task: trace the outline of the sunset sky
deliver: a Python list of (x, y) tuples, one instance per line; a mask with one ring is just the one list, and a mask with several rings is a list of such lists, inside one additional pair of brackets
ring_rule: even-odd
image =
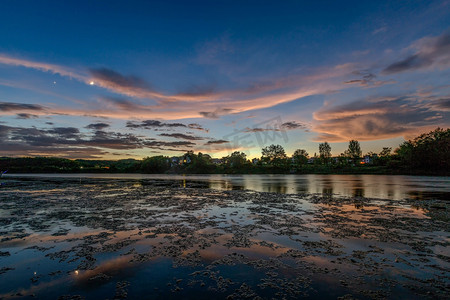
[(156, 155), (179, 155), (188, 150), (200, 151), (219, 158), (234, 151), (243, 151), (250, 157), (259, 157), (263, 146), (280, 143), (289, 154), (299, 147), (314, 156), (320, 142), (329, 141), (334, 156), (343, 152), (351, 139), (360, 140), (364, 154), (370, 151), (379, 152), (385, 146), (396, 148), (402, 141), (439, 127), (450, 127), (450, 1), (51, 1), (7, 1), (0, 1), (0, 156), (54, 156), (70, 158), (107, 159), (139, 158)]

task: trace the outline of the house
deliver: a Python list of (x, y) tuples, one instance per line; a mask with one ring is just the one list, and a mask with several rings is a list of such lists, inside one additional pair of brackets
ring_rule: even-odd
[(252, 164), (255, 165), (257, 165), (259, 163), (260, 159), (256, 158), (253, 158), (252, 160)]
[(308, 159), (307, 163), (310, 164), (314, 164), (314, 163), (316, 159), (315, 157), (312, 157)]
[(374, 157), (372, 156), (366, 155), (361, 161), (362, 164), (373, 164), (373, 161)]
[(182, 160), (180, 164), (190, 164), (191, 162), (192, 161), (190, 156), (186, 155), (185, 154), (182, 158)]
[(213, 164), (218, 165), (222, 164), (222, 162), (223, 164), (222, 159), (216, 158), (212, 158), (211, 161)]
[(169, 158), (170, 166), (173, 167), (177, 165), (180, 165), (182, 160), (182, 158), (174, 156), (174, 157)]

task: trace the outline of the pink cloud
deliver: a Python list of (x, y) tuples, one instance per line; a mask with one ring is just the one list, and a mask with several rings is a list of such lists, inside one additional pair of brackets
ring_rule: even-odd
[(0, 64), (30, 68), (41, 71), (45, 72), (49, 72), (54, 74), (58, 74), (62, 76), (67, 77), (73, 78), (82, 81), (87, 81), (87, 78), (81, 74), (75, 71), (68, 68), (53, 64), (44, 63), (21, 59), (14, 58), (6, 55), (0, 54)]
[[(129, 75), (124, 75), (109, 69), (91, 69), (89, 75), (62, 66), (9, 57), (1, 54), (0, 63), (15, 66), (19, 66), (57, 74), (75, 79), (86, 84), (92, 83), (97, 86), (129, 98), (115, 101), (100, 100), (103, 104), (107, 102), (107, 107), (98, 103), (98, 108), (87, 102), (76, 108), (52, 105), (45, 113), (50, 114), (60, 114), (108, 117), (123, 119), (135, 118), (142, 119), (151, 118), (174, 119), (212, 117), (217, 118), (225, 114), (243, 112), (271, 107), (313, 95), (324, 94), (346, 88), (342, 83), (342, 79), (355, 69), (355, 64), (343, 64), (330, 68), (312, 71), (307, 75), (295, 75), (256, 82), (246, 87), (224, 91), (218, 91), (210, 90), (206, 93), (190, 93), (170, 95), (158, 91), (143, 79)], [(219, 107), (226, 108), (217, 113)]]
[(420, 98), (413, 96), (389, 98), (385, 100), (378, 98), (358, 101), (343, 105), (332, 106), (327, 104), (313, 114), (315, 120), (313, 130), (318, 133), (317, 141), (344, 142), (352, 139), (365, 140), (373, 140), (416, 135), (419, 133), (431, 130), (439, 126), (449, 126), (448, 117), (448, 111), (442, 109), (449, 106), (449, 102), (447, 97), (439, 98), (440, 97)]

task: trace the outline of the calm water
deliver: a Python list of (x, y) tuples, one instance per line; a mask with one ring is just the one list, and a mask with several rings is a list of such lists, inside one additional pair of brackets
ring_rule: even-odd
[(186, 181), (196, 181), (207, 182), (210, 188), (221, 190), (229, 190), (244, 189), (262, 192), (274, 192), (286, 194), (307, 193), (320, 193), (333, 194), (338, 196), (351, 197), (357, 196), (371, 198), (379, 198), (395, 200), (408, 199), (415, 199), (419, 200), (428, 199), (450, 200), (450, 177), (412, 176), (388, 175), (318, 175), (314, 174), (304, 175), (177, 175), (155, 174), (8, 174), (4, 177), (49, 177), (90, 178), (133, 179), (139, 180), (144, 179), (163, 179), (180, 181), (181, 186)]
[[(68, 175), (31, 175), (38, 178), (10, 177), (0, 186), (0, 299), (126, 299), (196, 299), (300, 299), (336, 299), (340, 297), (363, 299), (447, 299), (450, 292), (450, 254), (449, 201), (401, 201), (402, 198), (448, 198), (449, 178), (390, 176), (294, 175), (197, 176), (72, 174)], [(375, 200), (357, 197), (317, 197), (303, 192), (400, 199), (396, 200)], [(110, 177), (118, 180), (96, 180), (87, 178)], [(170, 184), (155, 179), (174, 179)], [(248, 190), (270, 191), (279, 193), (259, 193)], [(73, 177), (69, 181), (60, 177)], [(208, 185), (214, 189), (201, 188)], [(208, 184), (197, 184), (200, 180)]]

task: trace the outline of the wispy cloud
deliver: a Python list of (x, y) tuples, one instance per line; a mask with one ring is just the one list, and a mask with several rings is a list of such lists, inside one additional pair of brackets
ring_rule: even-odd
[(245, 128), (244, 132), (248, 132), (253, 133), (257, 132), (274, 131), (292, 130), (299, 129), (307, 130), (309, 125), (295, 121), (290, 121), (280, 124), (270, 124), (270, 126), (264, 127), (258, 127), (248, 128), (250, 127)]
[(391, 64), (382, 71), (383, 74), (393, 74), (407, 71), (411, 71), (433, 67), (442, 67), (450, 65), (450, 33), (446, 32), (440, 36), (434, 37), (427, 37), (419, 40), (410, 47), (418, 50), (415, 53)]
[(58, 74), (62, 76), (73, 78), (78, 79), (76, 80), (86, 81), (87, 78), (81, 74), (69, 68), (58, 65), (32, 61), (30, 60), (14, 58), (0, 53), (0, 64), (10, 65), (15, 66), (30, 68), (41, 71), (45, 72), (49, 72), (54, 74)]
[(77, 70), (64, 66), (24, 59), (15, 58), (4, 54), (0, 54), (0, 64), (23, 67), (45, 72), (49, 72), (55, 74), (77, 80), (88, 85), (94, 84), (103, 88), (107, 89), (116, 93), (133, 97), (144, 98), (169, 99), (170, 97), (156, 92), (151, 89), (149, 84), (143, 80), (135, 76), (125, 76), (113, 70), (107, 68), (89, 69), (87, 71), (83, 70)]
[(201, 125), (197, 123), (191, 123), (187, 125), (188, 128), (202, 131), (209, 132), (209, 129), (205, 128)]
[(306, 124), (297, 122), (298, 121), (292, 121), (288, 122), (282, 123), (281, 128), (288, 130), (301, 129), (306, 129), (308, 126)]
[(445, 98), (437, 98), (437, 99), (426, 104), (426, 106), (430, 108), (432, 110), (446, 112), (450, 112), (450, 97), (447, 98), (443, 97)]
[[(196, 86), (193, 90), (173, 95), (157, 91), (152, 85), (141, 78), (133, 75), (124, 75), (114, 70), (107, 68), (100, 68), (77, 71), (62, 66), (14, 58), (2, 55), (0, 60), (0, 64), (14, 65), (57, 74), (75, 79), (88, 85), (92, 83), (96, 86), (133, 99), (126, 99), (119, 97), (101, 96), (100, 101), (107, 104), (106, 107), (95, 109), (90, 104), (89, 109), (84, 109), (82, 104), (78, 109), (70, 109), (66, 107), (52, 107), (48, 114), (88, 115), (109, 117), (126, 119), (132, 116), (136, 118), (155, 118), (174, 119), (203, 117), (208, 118), (216, 118), (231, 112), (240, 112), (271, 107), (283, 103), (289, 102), (307, 96), (327, 93), (331, 90), (343, 89), (338, 78), (343, 76), (349, 72), (347, 67), (339, 66), (324, 70), (314, 71), (307, 75), (294, 75), (283, 78), (271, 78), (266, 80), (247, 83), (246, 87), (233, 88), (223, 91), (217, 91), (209, 87)], [(145, 104), (137, 103), (135, 99), (141, 99)], [(230, 106), (217, 111), (217, 107), (224, 107), (224, 105)]]
[(212, 141), (208, 141), (208, 142), (204, 144), (207, 145), (219, 145), (229, 143), (229, 141), (225, 140), (210, 140)]
[(225, 108), (218, 108), (214, 111), (210, 112), (199, 112), (200, 115), (206, 118), (211, 119), (218, 119), (222, 116), (230, 113), (234, 110), (233, 109)]
[(450, 114), (442, 110), (442, 107), (449, 107), (448, 97), (443, 98), (437, 97), (421, 98), (414, 95), (409, 96), (395, 97), (381, 97), (358, 101), (343, 105), (333, 106), (327, 105), (313, 114), (316, 122), (313, 128), (319, 135), (316, 140), (319, 141), (327, 140), (333, 142), (343, 142), (351, 139), (366, 140), (373, 140), (390, 138), (413, 135), (431, 128), (443, 125), (443, 120), (449, 119)]
[(191, 141), (198, 140), (204, 140), (204, 138), (202, 137), (195, 136), (179, 133), (161, 133), (163, 134), (159, 134), (159, 136), (169, 137), (181, 139), (188, 140), (193, 140)]
[(8, 112), (25, 111), (41, 111), (46, 109), (43, 106), (35, 104), (14, 103), (12, 102), (0, 102), (0, 111)]
[[(163, 149), (160, 147), (190, 147), (195, 146), (195, 143), (188, 141), (169, 141), (171, 142), (163, 141), (147, 141), (146, 143), (145, 141), (145, 146), (152, 148)], [(179, 151), (181, 150), (176, 150)]]
[(145, 110), (150, 111), (152, 110), (148, 107), (141, 105), (138, 104), (130, 100), (120, 97), (103, 96), (99, 98), (102, 103), (106, 104), (107, 108), (109, 108), (115, 110), (117, 109), (123, 111), (140, 111)]
[(138, 122), (134, 121), (129, 121), (126, 123), (126, 127), (134, 129), (139, 128), (149, 129), (168, 128), (179, 128), (194, 129), (196, 130), (208, 132), (208, 129), (205, 128), (199, 124), (195, 123), (191, 123), (187, 124), (177, 122), (171, 123), (166, 122), (162, 122), (158, 120), (146, 120)]
[(47, 133), (59, 136), (60, 138), (69, 139), (78, 139), (79, 137), (80, 132), (78, 128), (72, 127), (57, 127), (46, 131)]
[[(48, 129), (32, 127), (18, 127), (3, 125), (0, 124), (0, 137), (2, 140), (2, 146), (0, 149), (0, 155), (16, 156), (27, 155), (56, 155), (64, 157), (79, 158), (94, 158), (109, 154), (111, 151), (118, 150), (129, 151), (137, 149), (155, 149), (163, 151), (186, 151), (187, 148), (192, 148), (196, 144), (190, 141), (169, 141), (157, 140), (128, 133), (113, 132), (109, 132), (101, 130), (96, 130), (92, 133), (82, 133), (78, 128), (72, 127), (57, 127)], [(87, 126), (91, 129), (105, 128), (105, 124), (99, 123), (94, 123)]]
[(34, 119), (39, 118), (39, 116), (34, 114), (24, 113), (18, 113), (17, 115), (16, 113), (17, 119)]
[(138, 122), (128, 121), (126, 125), (126, 127), (131, 128), (147, 128), (145, 129), (154, 128), (161, 128), (166, 127), (170, 128), (177, 127), (188, 127), (184, 124), (180, 123), (169, 123), (163, 122), (156, 120), (143, 120), (145, 121)]
[(102, 130), (106, 128), (110, 127), (110, 125), (105, 123), (93, 123), (88, 125), (84, 128), (90, 129), (97, 130)]
[(102, 68), (98, 69), (91, 69), (89, 70), (92, 77), (91, 81), (96, 85), (101, 87), (112, 91), (119, 94), (126, 95), (131, 97), (144, 98), (155, 98), (153, 99), (167, 98), (161, 94), (154, 91), (150, 84), (146, 82), (142, 79), (136, 76), (127, 76), (123, 75), (116, 71), (106, 68)]
[[(132, 75), (125, 75), (109, 68), (86, 69), (86, 75), (83, 71), (74, 72), (69, 68), (48, 64), (0, 56), (0, 63), (17, 66), (21, 66), (72, 77), (85, 83), (93, 82), (97, 86), (117, 94), (119, 96), (99, 96), (98, 108), (87, 104), (76, 108), (62, 107), (52, 107), (33, 114), (60, 114), (107, 117), (126, 119), (132, 118), (144, 121), (127, 121), (127, 128), (159, 129), (164, 128), (187, 128), (208, 131), (197, 123), (186, 124), (175, 122), (174, 123), (158, 121), (153, 119), (176, 120), (187, 118), (202, 118), (217, 119), (224, 115), (232, 113), (239, 113), (268, 108), (278, 105), (298, 100), (309, 96), (330, 94), (356, 85), (364, 88), (373, 87), (394, 83), (392, 79), (384, 80), (379, 80), (376, 73), (359, 68), (357, 64), (350, 63), (337, 65), (327, 68), (313, 69), (306, 72), (294, 74), (277, 78), (258, 78), (238, 86), (231, 87), (226, 90), (220, 90), (208, 85), (204, 87), (193, 84), (193, 88), (182, 93), (172, 94), (159, 91), (150, 83), (143, 78)], [(412, 55), (390, 65), (383, 70), (382, 74), (392, 74), (408, 70), (413, 70), (430, 66), (438, 66), (448, 65), (450, 61), (449, 50), (450, 38), (448, 32), (438, 37), (430, 37), (422, 39), (414, 44), (417, 51)], [(361, 112), (368, 110), (387, 111), (384, 106), (370, 106), (361, 108)], [(318, 119), (327, 117), (323, 111), (314, 115)], [(349, 112), (345, 110), (329, 112), (329, 114), (345, 114)], [(7, 107), (2, 110), (0, 105), (0, 111), (7, 112)], [(350, 76), (358, 76), (352, 80)], [(16, 104), (16, 109), (21, 107)]]
[(258, 128), (260, 127), (252, 128), (246, 127), (244, 130), (244, 132), (251, 133), (259, 132), (270, 131), (279, 131), (279, 129), (277, 128)]
[(364, 87), (379, 87), (383, 85), (396, 83), (396, 81), (391, 79), (389, 80), (376, 80), (377, 76), (373, 73), (367, 70), (358, 70), (360, 71), (355, 71), (351, 73), (361, 78), (357, 79), (354, 79), (343, 82), (346, 84), (357, 84)]

